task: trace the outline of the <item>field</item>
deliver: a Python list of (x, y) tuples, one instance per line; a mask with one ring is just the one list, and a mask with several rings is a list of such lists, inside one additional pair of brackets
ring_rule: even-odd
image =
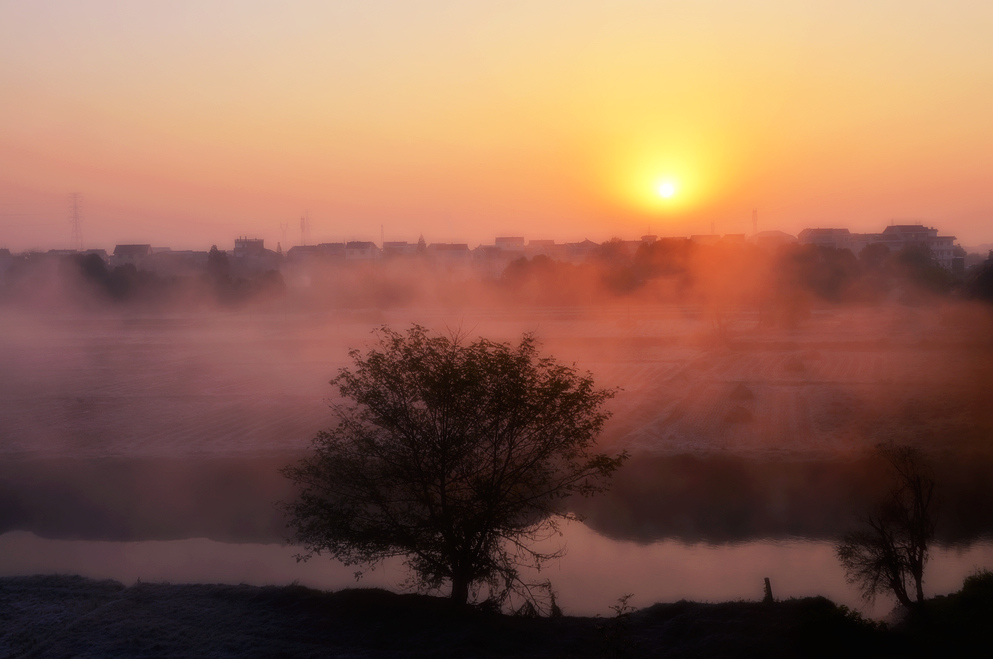
[[(10, 547), (39, 545), (57, 565), (76, 565), (58, 552), (91, 551), (76, 541), (205, 543), (231, 561), (240, 551), (263, 563), (287, 553), (285, 520), (273, 503), (294, 496), (278, 469), (304, 455), (315, 432), (331, 423), (329, 379), (348, 362), (347, 349), (369, 346), (372, 329), (384, 323), (401, 328), (412, 322), (507, 341), (535, 331), (546, 353), (593, 373), (599, 385), (619, 389), (601, 442), (607, 451), (628, 450), (632, 455), (606, 496), (574, 503), (609, 555), (646, 554), (630, 565), (585, 569), (583, 532), (571, 531), (566, 541), (575, 551), (559, 580), (571, 606), (600, 612), (628, 579), (642, 604), (673, 595), (669, 551), (681, 557), (676, 563), (705, 569), (707, 551), (742, 555), (727, 568), (744, 580), (736, 590), (703, 590), (705, 576), (681, 586), (677, 597), (736, 597), (759, 591), (762, 576), (772, 576), (783, 592), (828, 594), (848, 601), (830, 547), (886, 483), (867, 455), (880, 440), (913, 443), (929, 451), (943, 486), (939, 573), (952, 576), (932, 586), (949, 591), (986, 556), (993, 523), (990, 485), (993, 372), (989, 313), (965, 307), (824, 310), (793, 330), (760, 327), (757, 318), (742, 314), (718, 337), (706, 312), (687, 308), (631, 309), (620, 307), (593, 313), (575, 309), (372, 312), (341, 314), (214, 313), (174, 315), (3, 316), (0, 338), (0, 531)], [(815, 585), (766, 561), (780, 549), (809, 542), (824, 555)], [(118, 575), (100, 560), (77, 571), (94, 576)], [(660, 585), (638, 574), (638, 566), (658, 564)], [(259, 569), (224, 578), (233, 583), (273, 572)], [(583, 586), (592, 569), (609, 583)], [(134, 566), (138, 574), (155, 574), (157, 568)], [(765, 557), (756, 564), (749, 551)]]
[(400, 328), (412, 320), (440, 329), (460, 327), (472, 333), (511, 341), (523, 331), (535, 331), (550, 353), (593, 373), (600, 385), (620, 388), (603, 441), (609, 446), (664, 454), (720, 452), (754, 455), (787, 453), (817, 455), (853, 452), (887, 439), (951, 448), (986, 449), (990, 435), (990, 413), (983, 401), (993, 399), (993, 342), (988, 316), (966, 310), (901, 308), (818, 312), (797, 331), (757, 329), (755, 319), (741, 315), (730, 338), (716, 341), (705, 314), (679, 308), (648, 311), (616, 309), (593, 316), (569, 310), (538, 310), (530, 313), (446, 312), (293, 316), (247, 314), (171, 316), (6, 317), (0, 339), (0, 453), (12, 457), (75, 457), (267, 454), (303, 451), (314, 433), (330, 421), (326, 401), (334, 392), (327, 382), (347, 361), (347, 349), (368, 344), (371, 329), (384, 321)]
[(761, 328), (754, 317), (741, 314), (719, 340), (706, 313), (688, 308), (631, 309), (620, 307), (592, 313), (575, 309), (370, 312), (343, 314), (249, 314), (4, 316), (0, 344), (0, 531), (26, 530), (52, 538), (135, 540), (201, 537), (240, 542), (279, 542), (287, 537), (281, 514), (271, 503), (293, 496), (288, 483), (276, 470), (304, 455), (315, 432), (331, 423), (329, 379), (348, 362), (347, 349), (369, 346), (372, 329), (386, 322), (401, 328), (410, 322), (508, 341), (535, 331), (546, 352), (593, 374), (600, 385), (619, 389), (601, 443), (608, 451), (627, 450), (633, 455), (608, 497), (580, 505), (597, 531), (642, 542), (671, 538), (720, 542), (795, 536), (829, 539), (844, 531), (858, 507), (878, 493), (882, 480), (864, 458), (880, 440), (916, 444), (933, 455), (945, 480), (945, 541), (969, 542), (993, 532), (993, 519), (979, 503), (993, 494), (987, 480), (993, 424), (993, 356), (989, 313), (967, 307), (830, 310), (816, 313), (796, 330)]

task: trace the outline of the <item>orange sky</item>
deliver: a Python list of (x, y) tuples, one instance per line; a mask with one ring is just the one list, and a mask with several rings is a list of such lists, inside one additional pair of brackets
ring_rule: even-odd
[[(264, 237), (270, 247), (282, 239), (280, 222), (288, 223), (287, 244), (298, 244), (300, 213), (310, 212), (312, 241), (367, 239), (408, 240), (490, 242), (496, 234), (574, 240), (661, 234), (720, 233), (751, 233), (751, 210), (758, 209), (759, 230), (833, 226), (876, 232), (891, 221), (922, 221), (969, 244), (993, 241), (993, 57), (989, 56), (993, 3), (916, 0), (804, 2), (798, 0), (665, 2), (657, 0), (530, 0), (306, 2), (0, 1), (0, 248), (68, 247), (67, 192), (82, 192), (85, 246), (111, 248), (118, 242), (148, 242), (180, 248), (230, 247), (237, 235)], [(655, 194), (663, 179), (677, 187), (669, 201)]]

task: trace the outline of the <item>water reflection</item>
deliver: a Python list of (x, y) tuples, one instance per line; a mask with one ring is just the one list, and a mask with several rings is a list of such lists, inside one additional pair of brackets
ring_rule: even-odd
[[(770, 577), (776, 598), (822, 595), (838, 603), (860, 606), (856, 591), (847, 585), (830, 542), (803, 540), (760, 540), (731, 544), (690, 544), (674, 540), (645, 544), (613, 540), (596, 533), (580, 523), (564, 526), (564, 537), (555, 541), (567, 544), (567, 555), (543, 569), (539, 576), (551, 580), (566, 613), (573, 615), (610, 615), (609, 606), (624, 594), (633, 593), (632, 604), (639, 607), (684, 599), (700, 601), (756, 600), (762, 597), (763, 577)], [(0, 576), (48, 573), (72, 573), (98, 579), (109, 578), (128, 584), (138, 581), (281, 585), (296, 582), (316, 588), (337, 589), (355, 586), (354, 569), (318, 556), (303, 564), (294, 560), (295, 547), (275, 544), (225, 543), (201, 538), (166, 541), (118, 542), (44, 539), (28, 532), (10, 532), (0, 535)], [(926, 587), (929, 596), (959, 590), (963, 578), (983, 566), (993, 565), (993, 543), (978, 543), (966, 548), (937, 547), (928, 568)], [(399, 590), (406, 574), (398, 561), (390, 561), (365, 575), (358, 585)], [(882, 617), (894, 606), (892, 601), (882, 597), (867, 614)]]
[[(228, 542), (282, 542), (288, 535), (282, 514), (272, 503), (293, 497), (291, 485), (276, 470), (299, 459), (301, 453), (281, 453), (264, 456), (230, 456), (15, 460), (0, 461), (0, 531), (28, 530), (44, 537), (119, 541), (166, 540), (202, 537)], [(832, 541), (853, 528), (858, 514), (872, 505), (888, 486), (879, 462), (869, 458), (802, 460), (687, 455), (657, 456), (635, 455), (615, 477), (607, 495), (570, 501), (595, 531), (613, 538), (648, 543), (669, 540), (716, 544), (796, 537)], [(993, 509), (983, 503), (993, 499), (992, 461), (987, 455), (934, 455), (940, 491), (939, 543), (966, 544), (989, 538), (993, 530)]]
[[(759, 459), (736, 456), (692, 455), (661, 456), (637, 455), (618, 472), (607, 495), (575, 502), (591, 528), (614, 538), (646, 542), (674, 539), (690, 542), (721, 543), (796, 537), (833, 541), (853, 528), (859, 515), (871, 509), (890, 486), (888, 467), (877, 456), (860, 454), (846, 459)], [(993, 462), (988, 454), (944, 454), (928, 455), (936, 474), (940, 500), (937, 539), (944, 544), (966, 544), (990, 538), (993, 528), (993, 509), (984, 504), (993, 498), (993, 484), (988, 478)]]

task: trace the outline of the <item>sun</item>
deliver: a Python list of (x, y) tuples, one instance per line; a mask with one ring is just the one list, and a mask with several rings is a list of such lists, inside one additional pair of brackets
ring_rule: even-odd
[(671, 182), (667, 181), (658, 185), (657, 191), (660, 196), (666, 199), (668, 199), (674, 196), (676, 192), (676, 186)]

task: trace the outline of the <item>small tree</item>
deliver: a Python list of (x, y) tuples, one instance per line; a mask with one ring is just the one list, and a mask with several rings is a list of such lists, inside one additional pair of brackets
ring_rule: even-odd
[(871, 603), (878, 593), (891, 592), (903, 606), (910, 608), (924, 600), (923, 575), (929, 555), (929, 547), (934, 538), (936, 522), (934, 500), (935, 479), (919, 450), (908, 447), (880, 446), (878, 450), (893, 472), (894, 485), (876, 511), (862, 519), (862, 528), (844, 536), (836, 549), (837, 556), (845, 569), (848, 582), (857, 585), (864, 600)]
[(315, 436), (313, 455), (281, 471), (299, 487), (298, 498), (286, 506), (296, 540), (308, 550), (304, 558), (325, 552), (347, 564), (374, 564), (388, 557), (403, 556), (422, 586), (435, 589), (450, 581), (452, 600), (466, 604), (471, 590), (484, 583), (501, 596), (526, 589), (519, 569), (538, 566), (561, 552), (540, 553), (533, 544), (557, 531), (556, 519), (563, 514), (560, 500), (574, 493), (589, 495), (604, 490), (608, 478), (625, 457), (594, 453), (595, 440), (609, 414), (603, 407), (615, 392), (596, 388), (591, 377), (538, 354), (534, 336), (525, 334), (518, 346), (481, 339), (467, 344), (464, 336), (441, 337), (415, 325), (404, 335), (385, 327), (378, 331), (378, 345), (365, 354), (352, 350), (354, 369), (343, 368), (331, 382), (347, 402), (331, 405), (338, 425)]
[(218, 249), (216, 245), (212, 245), (208, 253), (207, 264), (207, 271), (209, 275), (217, 281), (225, 281), (229, 279), (230, 275), (230, 262), (226, 252)]

